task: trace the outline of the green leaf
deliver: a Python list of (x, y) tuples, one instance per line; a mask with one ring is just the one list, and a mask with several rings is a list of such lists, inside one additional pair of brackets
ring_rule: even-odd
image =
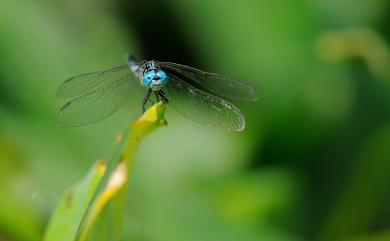
[(72, 240), (87, 241), (91, 240), (95, 241), (106, 240), (114, 241), (120, 239), (123, 212), (128, 181), (140, 142), (145, 137), (159, 127), (168, 124), (164, 118), (165, 107), (163, 103), (159, 102), (148, 109), (141, 117), (141, 118), (132, 124), (130, 134), (125, 136), (119, 145), (119, 149), (114, 157), (110, 162), (110, 166), (102, 162), (97, 162), (86, 177), (73, 189), (65, 194), (54, 213), (46, 231), (45, 241), (67, 241)]
[(98, 196), (94, 202), (88, 218), (87, 218), (85, 226), (83, 226), (78, 240), (92, 240), (96, 241), (111, 240), (120, 240), (120, 235), (125, 197), (128, 178), (128, 168), (126, 162), (121, 161), (110, 176), (109, 180), (104, 189)]
[(97, 189), (98, 185), (106, 170), (106, 164), (102, 162), (98, 161), (91, 169), (85, 178), (78, 183), (75, 187), (65, 193), (53, 215), (47, 228), (44, 240), (49, 241), (67, 241), (74, 240), (74, 238), (84, 214), (87, 209), (89, 204), (93, 197), (94, 193)]
[(390, 125), (388, 124), (378, 129), (369, 140), (362, 148), (354, 169), (344, 185), (344, 190), (341, 194), (334, 208), (330, 214), (326, 225), (321, 236), (323, 240), (339, 240), (344, 239), (358, 233), (369, 232), (372, 226), (375, 222), (375, 218), (381, 214), (381, 207), (387, 206), (386, 197), (388, 195), (390, 179), (390, 154), (389, 150), (390, 136)]
[(384, 231), (375, 232), (367, 234), (359, 235), (356, 237), (354, 237), (341, 240), (343, 241), (386, 241), (390, 240), (390, 233), (389, 229)]

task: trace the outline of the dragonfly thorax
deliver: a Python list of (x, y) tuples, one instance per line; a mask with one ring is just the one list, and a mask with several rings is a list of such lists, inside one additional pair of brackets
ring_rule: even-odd
[(153, 61), (145, 61), (142, 66), (141, 68), (142, 72), (142, 79), (141, 84), (145, 87), (150, 88), (154, 91), (159, 91), (162, 87), (168, 83), (168, 78), (166, 74), (161, 68), (157, 61), (151, 60)]

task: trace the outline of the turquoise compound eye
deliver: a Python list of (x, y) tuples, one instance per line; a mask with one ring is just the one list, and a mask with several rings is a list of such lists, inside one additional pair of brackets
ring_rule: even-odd
[(152, 73), (147, 73), (145, 76), (144, 74), (143, 81), (144, 86), (149, 87), (150, 87), (150, 85), (152, 82), (153, 77), (154, 77)]
[(165, 72), (161, 70), (156, 74), (162, 79), (163, 84), (166, 85), (168, 82), (168, 78)]

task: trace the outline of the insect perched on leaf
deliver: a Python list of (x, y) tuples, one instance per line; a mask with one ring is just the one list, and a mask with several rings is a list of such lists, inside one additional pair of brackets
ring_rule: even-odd
[(75, 127), (97, 122), (108, 117), (124, 104), (138, 87), (142, 86), (146, 88), (146, 95), (143, 100), (142, 108), (145, 112), (145, 106), (154, 94), (157, 101), (163, 101), (187, 118), (199, 123), (233, 131), (242, 131), (245, 127), (245, 121), (243, 113), (227, 99), (231, 99), (253, 101), (258, 99), (253, 87), (248, 83), (238, 79), (222, 75), (206, 72), (187, 66), (170, 62), (146, 61), (137, 61), (133, 56), (129, 56), (128, 63), (114, 67), (108, 70), (79, 75), (68, 79), (61, 84), (57, 91), (56, 96), (61, 98), (74, 97), (60, 109), (58, 116), (58, 125), (62, 127)]

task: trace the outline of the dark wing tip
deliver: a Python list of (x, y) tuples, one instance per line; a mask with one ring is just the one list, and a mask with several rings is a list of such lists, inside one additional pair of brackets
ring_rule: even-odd
[(256, 90), (253, 85), (248, 82), (248, 81), (240, 79), (235, 79), (238, 80), (244, 86), (246, 86), (247, 91), (247, 94), (245, 98), (243, 98), (243, 100), (250, 101), (257, 101), (258, 99), (257, 91)]
[(56, 91), (55, 94), (55, 98), (66, 98), (67, 96), (63, 94), (61, 88), (62, 84)]
[(69, 101), (63, 105), (60, 109), (57, 115), (57, 127), (64, 128), (72, 127), (73, 126), (65, 125), (62, 120), (62, 116), (64, 112), (71, 103), (71, 101)]
[(258, 101), (259, 99), (256, 91), (255, 90), (254, 88), (253, 91), (253, 95), (247, 100), (250, 101)]
[(238, 127), (230, 130), (237, 132), (241, 132), (244, 131), (244, 130), (246, 126), (246, 123), (244, 118), (243, 121), (241, 125)]
[(66, 90), (67, 92), (66, 88), (66, 84), (77, 77), (78, 76), (75, 76), (71, 77), (62, 82), (58, 88), (57, 89), (55, 95), (56, 98), (66, 98), (74, 96), (74, 95), (68, 93), (67, 95)]
[(257, 101), (259, 99), (256, 90), (252, 87), (254, 86), (248, 85), (248, 88), (244, 95), (237, 96), (231, 97), (233, 96), (227, 96), (225, 97), (232, 98), (237, 100), (246, 101)]
[(245, 116), (244, 115), (239, 108), (236, 107), (239, 114), (240, 121), (240, 125), (238, 126), (236, 127), (238, 128), (233, 129), (233, 131), (240, 132), (244, 131), (244, 130), (246, 126)]

